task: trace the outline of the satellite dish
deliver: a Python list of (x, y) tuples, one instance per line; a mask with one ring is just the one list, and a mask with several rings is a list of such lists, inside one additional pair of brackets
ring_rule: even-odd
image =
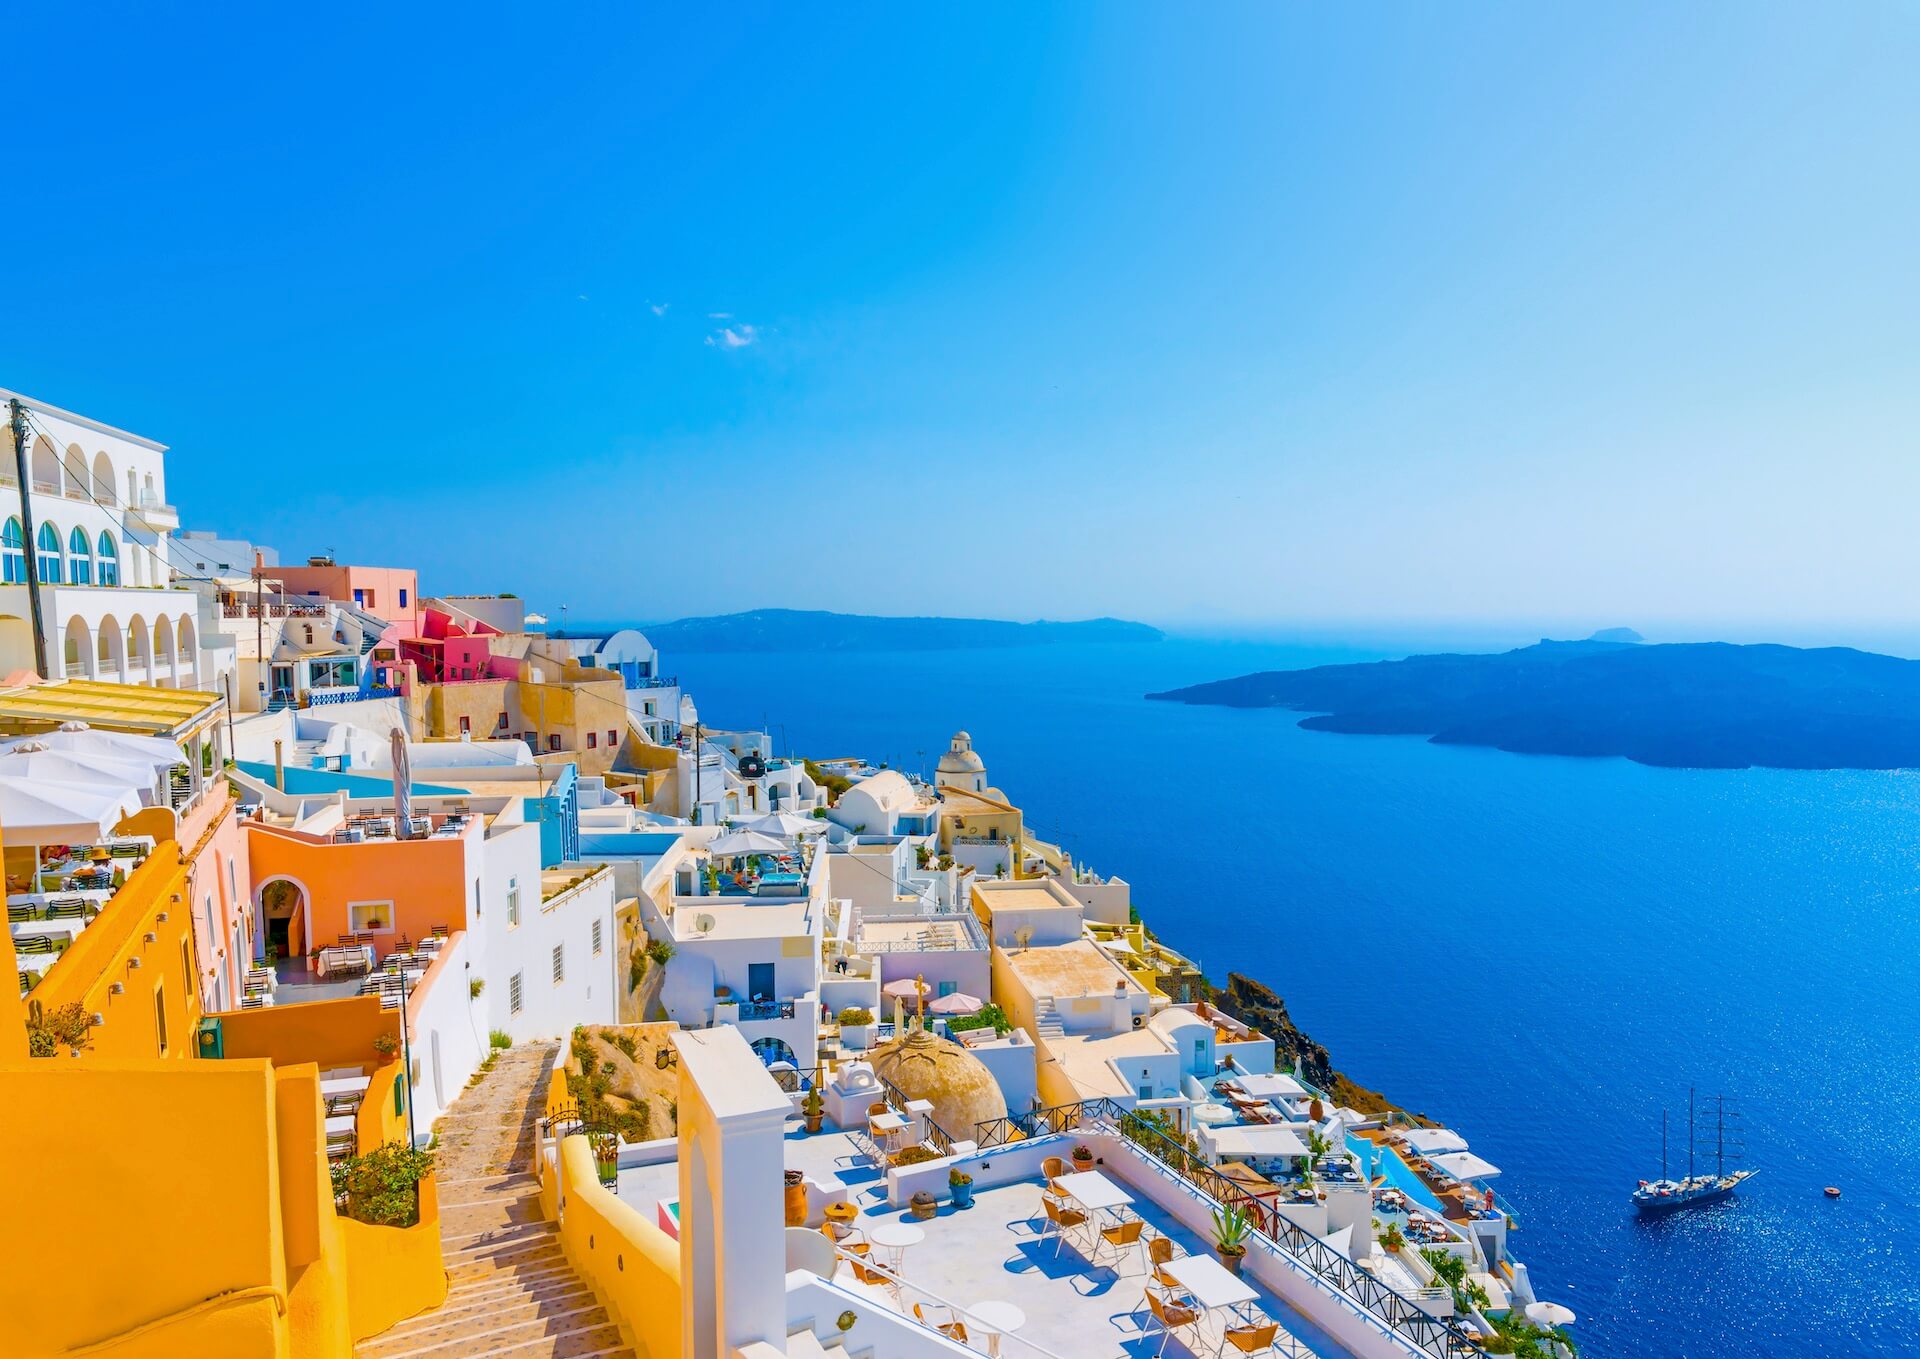
[(716, 924), (715, 918), (708, 914), (699, 914), (694, 921), (694, 927), (697, 933), (704, 934), (712, 931)]

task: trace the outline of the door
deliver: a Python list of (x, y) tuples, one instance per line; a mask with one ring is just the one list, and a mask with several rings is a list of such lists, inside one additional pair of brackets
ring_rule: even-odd
[(748, 993), (751, 1000), (774, 999), (774, 965), (770, 963), (753, 963), (748, 966)]
[(271, 668), (270, 698), (278, 698), (291, 699), (293, 695), (293, 666), (284, 664), (274, 664)]
[(438, 1108), (444, 1109), (446, 1105), (442, 1083), (442, 1071), (439, 1032), (437, 1028), (430, 1033), (430, 1057), (431, 1077), (435, 1103)]

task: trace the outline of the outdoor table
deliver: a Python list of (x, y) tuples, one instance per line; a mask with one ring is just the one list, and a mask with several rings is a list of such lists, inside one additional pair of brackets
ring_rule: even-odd
[(921, 1228), (906, 1222), (887, 1222), (871, 1229), (868, 1234), (869, 1242), (875, 1247), (888, 1252), (888, 1270), (897, 1275), (903, 1272), (904, 1255), (907, 1249), (924, 1241), (925, 1233)]
[(899, 1114), (889, 1112), (870, 1117), (870, 1127), (872, 1131), (890, 1143), (895, 1135), (909, 1126), (907, 1120)]
[(370, 1078), (363, 1076), (346, 1078), (323, 1079), (318, 1086), (323, 1096), (328, 1097), (365, 1092), (370, 1084)]
[(87, 923), (82, 919), (67, 918), (62, 919), (10, 922), (10, 934), (16, 938), (27, 935), (65, 936), (70, 942)]
[(1100, 1171), (1071, 1172), (1054, 1178), (1054, 1183), (1084, 1208), (1091, 1212), (1115, 1209), (1131, 1204), (1134, 1199)]
[(17, 954), (16, 959), (16, 970), (31, 972), (38, 974), (46, 972), (62, 955), (55, 953), (53, 954)]
[(966, 1309), (966, 1317), (976, 1323), (976, 1328), (985, 1334), (987, 1355), (998, 1359), (1001, 1335), (1018, 1331), (1025, 1324), (1026, 1316), (1022, 1310), (1009, 1302), (991, 1300)]
[(1240, 1278), (1227, 1270), (1212, 1257), (1204, 1255), (1178, 1256), (1160, 1267), (1163, 1272), (1180, 1284), (1201, 1308), (1208, 1311), (1226, 1308), (1257, 1300), (1258, 1293)]

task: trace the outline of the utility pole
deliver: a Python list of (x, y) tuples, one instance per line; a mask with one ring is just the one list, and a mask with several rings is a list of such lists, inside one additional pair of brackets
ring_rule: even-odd
[(696, 778), (696, 794), (695, 803), (692, 809), (692, 820), (694, 824), (700, 824), (700, 805), (703, 789), (702, 777), (703, 741), (703, 725), (696, 720), (695, 727), (694, 755)]
[(36, 670), (41, 679), (50, 679), (35, 541), (35, 529), (31, 508), (31, 485), (27, 447), (28, 424), (25, 408), (17, 398), (9, 398), (10, 422), (13, 436), (17, 476), (19, 480), (24, 561), (33, 633)]
[(260, 550), (256, 549), (253, 575), (256, 588), (255, 612), (256, 616), (256, 668), (259, 703), (258, 711), (264, 713), (268, 707), (267, 694), (269, 670), (264, 647), (263, 559)]

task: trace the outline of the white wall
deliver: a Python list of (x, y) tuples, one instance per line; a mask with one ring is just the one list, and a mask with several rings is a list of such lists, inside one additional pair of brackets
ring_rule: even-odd
[(409, 1040), (418, 1078), (412, 1087), (417, 1131), (424, 1134), (444, 1109), (457, 1098), (485, 1055), (488, 1042), (484, 994), (478, 1002), (470, 997), (470, 983), (478, 974), (472, 969), (473, 935), (462, 930), (442, 950), (438, 970), (425, 990), (415, 993)]
[[(486, 1007), (490, 1026), (503, 1029), (517, 1041), (564, 1036), (575, 1024), (618, 1023), (618, 935), (614, 918), (615, 894), (613, 874), (601, 871), (579, 887), (542, 904), (539, 827), (530, 823), (501, 829), (496, 825), (486, 838), (482, 870), (481, 930), (485, 938)], [(557, 945), (563, 949), (562, 981), (553, 982), (552, 953)], [(518, 891), (518, 925), (511, 923), (507, 896)], [(512, 1011), (512, 977), (521, 977), (519, 1012)], [(596, 956), (591, 949), (593, 921), (600, 921), (601, 950)]]

